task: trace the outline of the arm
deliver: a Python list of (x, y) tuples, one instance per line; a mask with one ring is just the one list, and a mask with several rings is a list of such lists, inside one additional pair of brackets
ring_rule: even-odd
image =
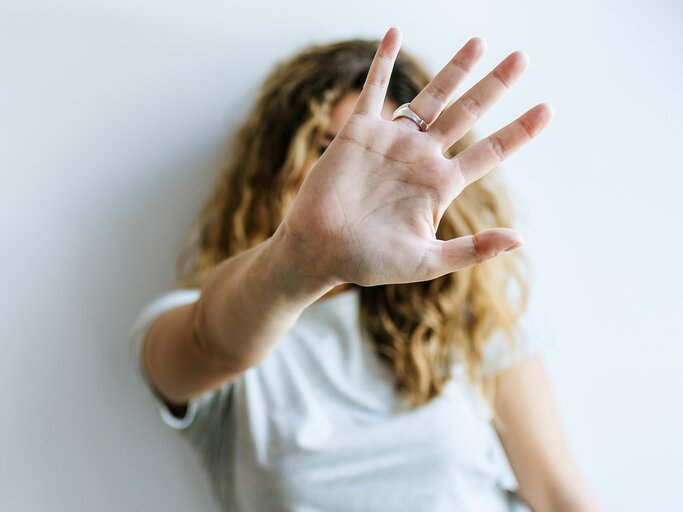
[(238, 376), (266, 356), (306, 306), (338, 284), (355, 283), (363, 286), (426, 281), (479, 263), (522, 244), (521, 236), (511, 229), (495, 228), (449, 240), (436, 240), (436, 230), (445, 210), (463, 189), (539, 134), (552, 118), (552, 108), (544, 103), (536, 106), (506, 126), (449, 160), (444, 153), (472, 127), (478, 118), (495, 103), (526, 69), (527, 58), (520, 52), (514, 52), (458, 100), (448, 106), (449, 98), (482, 54), (485, 46), (481, 39), (471, 39), (410, 104), (430, 126), (428, 131), (420, 131), (410, 119), (386, 120), (381, 117), (390, 75), (400, 47), (400, 31), (391, 28), (380, 43), (352, 115), (305, 179), (286, 216), (271, 239), (220, 264), (202, 287), (198, 302), (164, 313), (149, 330), (142, 362), (152, 383), (168, 402), (181, 406), (192, 397)]
[(518, 481), (522, 498), (537, 512), (551, 511), (556, 512), (589, 512), (598, 511), (599, 507), (575, 463), (563, 436), (559, 416), (556, 410), (547, 376), (540, 356), (536, 355), (490, 377), (494, 382), (495, 389), (494, 424)]
[(323, 278), (316, 279), (303, 275), (298, 269), (307, 267), (291, 264), (294, 260), (280, 236), (276, 235), (257, 246), (223, 262), (215, 268), (202, 287), (198, 302), (172, 309), (159, 317), (151, 326), (144, 345), (143, 362), (146, 372), (157, 390), (166, 400), (174, 412), (180, 412), (189, 399), (235, 378), (265, 357), (276, 342), (292, 324), (303, 309), (331, 288)]

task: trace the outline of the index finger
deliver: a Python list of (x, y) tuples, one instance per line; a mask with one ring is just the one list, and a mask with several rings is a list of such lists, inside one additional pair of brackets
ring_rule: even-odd
[(379, 45), (370, 67), (365, 83), (355, 106), (354, 113), (380, 115), (381, 113), (389, 81), (395, 60), (398, 54), (401, 43), (401, 31), (396, 27), (391, 27), (385, 35)]

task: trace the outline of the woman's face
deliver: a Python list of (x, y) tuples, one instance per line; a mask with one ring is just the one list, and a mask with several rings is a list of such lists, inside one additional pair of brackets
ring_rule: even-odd
[[(332, 108), (330, 114), (330, 122), (324, 133), (320, 135), (318, 140), (314, 140), (312, 144), (304, 166), (304, 171), (303, 178), (305, 178), (320, 157), (324, 151), (344, 125), (351, 115), (355, 106), (359, 93), (355, 91), (351, 91), (341, 98)], [(394, 111), (398, 106), (392, 100), (387, 99), (384, 104), (382, 112), (382, 117), (389, 120)]]

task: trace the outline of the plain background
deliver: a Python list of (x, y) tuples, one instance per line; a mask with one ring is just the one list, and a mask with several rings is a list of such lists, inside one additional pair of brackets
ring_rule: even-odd
[(681, 3), (673, 1), (506, 1), (446, 2), (350, 1), (334, 4), (316, 1), (264, 2), (122, 0), (117, 2), (4, 0), (0, 6), (0, 289), (0, 387), (4, 399), (0, 436), (0, 509), (10, 511), (215, 510), (206, 480), (190, 447), (160, 422), (129, 361), (128, 329), (143, 305), (173, 285), (173, 267), (179, 243), (208, 191), (235, 127), (244, 117), (257, 85), (275, 62), (307, 44), (357, 36), (379, 39), (392, 23), (403, 28), (405, 48), (422, 58), (434, 72), (473, 34), (486, 37), (490, 49), (467, 84), (471, 85), (513, 49), (528, 52), (532, 65), (522, 79), (477, 127), (485, 135), (542, 100), (558, 107), (555, 121), (540, 137), (497, 170), (510, 186), (522, 216), (520, 225), (534, 266), (533, 299), (549, 329), (547, 362), (567, 438), (590, 484), (610, 510), (679, 510), (683, 475), (681, 347), (683, 180), (681, 176)]

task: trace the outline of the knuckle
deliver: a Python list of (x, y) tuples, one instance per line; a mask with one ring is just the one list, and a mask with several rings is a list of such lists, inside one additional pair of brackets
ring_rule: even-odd
[(467, 66), (456, 56), (449, 62), (450, 65), (460, 72), (464, 74), (469, 74), (471, 70), (471, 68)]
[(512, 80), (509, 74), (505, 72), (499, 67), (492, 71), (492, 76), (502, 84), (505, 89), (509, 89), (512, 84)]
[(478, 238), (477, 234), (471, 235), (472, 246), (472, 250), (477, 264), (479, 264), (489, 260), (496, 256), (496, 252), (492, 250), (487, 250)]
[(394, 60), (394, 58), (390, 55), (381, 53), (377, 55), (377, 58), (381, 61), (386, 62), (384, 63), (389, 63), (393, 64)]
[(445, 90), (439, 86), (434, 84), (432, 84), (424, 90), (428, 93), (428, 94), (438, 102), (444, 104), (448, 102), (449, 97)]
[(485, 259), (481, 249), (481, 246), (476, 234), (471, 235), (472, 252), (476, 262), (480, 263), (486, 260)]
[(461, 106), (462, 110), (469, 116), (474, 119), (478, 119), (480, 117), (482, 109), (482, 104), (478, 99), (471, 95), (466, 95), (459, 99)]
[(508, 150), (505, 144), (502, 139), (498, 136), (492, 135), (488, 139), (489, 148), (499, 161), (504, 160), (507, 154)]
[(383, 90), (386, 89), (388, 81), (384, 78), (383, 77), (379, 77), (377, 78), (371, 78), (367, 80), (366, 84), (370, 87), (381, 89)]
[(518, 120), (520, 126), (523, 130), (525, 134), (528, 139), (532, 139), (534, 137), (535, 127), (534, 123), (530, 119), (523, 117)]

